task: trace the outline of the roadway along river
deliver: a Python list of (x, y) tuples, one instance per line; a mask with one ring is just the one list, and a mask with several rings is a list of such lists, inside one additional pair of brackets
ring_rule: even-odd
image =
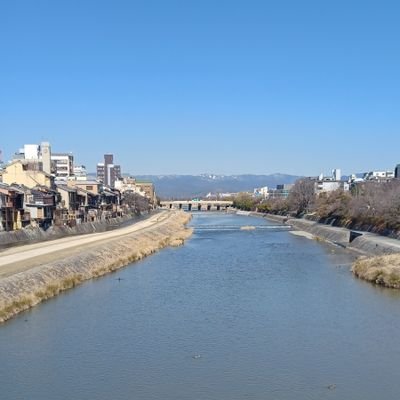
[(233, 229), (234, 226), (265, 225), (266, 221), (250, 217), (208, 213), (194, 215), (192, 226), (199, 228), (185, 246), (163, 250), (139, 263), (103, 278), (86, 283), (21, 315), (0, 327), (0, 399), (5, 400), (104, 400), (153, 399), (174, 400), (305, 399), (398, 400), (400, 387), (399, 371), (400, 292), (375, 287), (353, 277), (349, 270), (351, 256), (338, 249), (275, 229)]

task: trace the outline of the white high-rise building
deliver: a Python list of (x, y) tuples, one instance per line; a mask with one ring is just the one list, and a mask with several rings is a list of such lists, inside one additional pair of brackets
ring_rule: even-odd
[(333, 169), (332, 172), (332, 176), (334, 181), (341, 181), (341, 169)]
[(54, 153), (51, 155), (52, 167), (53, 172), (55, 175), (57, 180), (62, 181), (66, 181), (74, 175), (74, 156), (70, 153)]

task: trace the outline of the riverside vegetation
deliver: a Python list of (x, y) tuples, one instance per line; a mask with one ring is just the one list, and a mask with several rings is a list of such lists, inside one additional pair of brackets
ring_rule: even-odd
[[(234, 206), (238, 209), (310, 219), (317, 222), (324, 223), (334, 226), (360, 230), (376, 233), (398, 239), (400, 238), (400, 180), (393, 180), (385, 183), (369, 182), (360, 183), (352, 186), (348, 193), (341, 190), (315, 195), (314, 190), (314, 182), (308, 179), (300, 179), (295, 184), (287, 199), (278, 198), (262, 200), (253, 198), (250, 194), (240, 193), (234, 200)], [(353, 264), (352, 271), (356, 276), (374, 283), (393, 288), (400, 288), (400, 254), (390, 254), (371, 258), (361, 257)]]
[(26, 310), (43, 301), (57, 295), (62, 291), (72, 288), (86, 280), (99, 277), (143, 258), (166, 246), (180, 246), (192, 233), (192, 229), (184, 227), (190, 219), (190, 215), (182, 212), (171, 212), (170, 216), (166, 222), (125, 236), (113, 239), (105, 244), (98, 244), (87, 249), (83, 249), (81, 253), (58, 261), (39, 266), (6, 278), (0, 281), (0, 322), (3, 322), (20, 312)]

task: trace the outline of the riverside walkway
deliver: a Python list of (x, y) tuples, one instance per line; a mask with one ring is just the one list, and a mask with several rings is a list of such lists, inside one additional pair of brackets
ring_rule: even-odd
[(145, 220), (141, 221), (129, 226), (110, 231), (63, 238), (45, 242), (32, 244), (6, 249), (0, 252), (0, 279), (22, 272), (34, 267), (78, 253), (92, 245), (96, 245), (116, 238), (125, 236), (135, 232), (166, 223), (171, 215), (170, 212), (165, 211), (156, 214)]

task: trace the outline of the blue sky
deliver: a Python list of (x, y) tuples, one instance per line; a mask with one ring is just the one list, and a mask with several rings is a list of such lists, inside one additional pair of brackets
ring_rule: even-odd
[(0, 145), (5, 159), (25, 143), (50, 141), (54, 151), (72, 151), (78, 163), (84, 163), (92, 171), (104, 152), (113, 152), (124, 170), (136, 174), (187, 174), (209, 172), (226, 174), (283, 172), (304, 175), (314, 175), (340, 166), (347, 173), (376, 169), (393, 168), (400, 160), (400, 4), (395, 1), (284, 1), (229, 0), (63, 1), (0, 1)]

